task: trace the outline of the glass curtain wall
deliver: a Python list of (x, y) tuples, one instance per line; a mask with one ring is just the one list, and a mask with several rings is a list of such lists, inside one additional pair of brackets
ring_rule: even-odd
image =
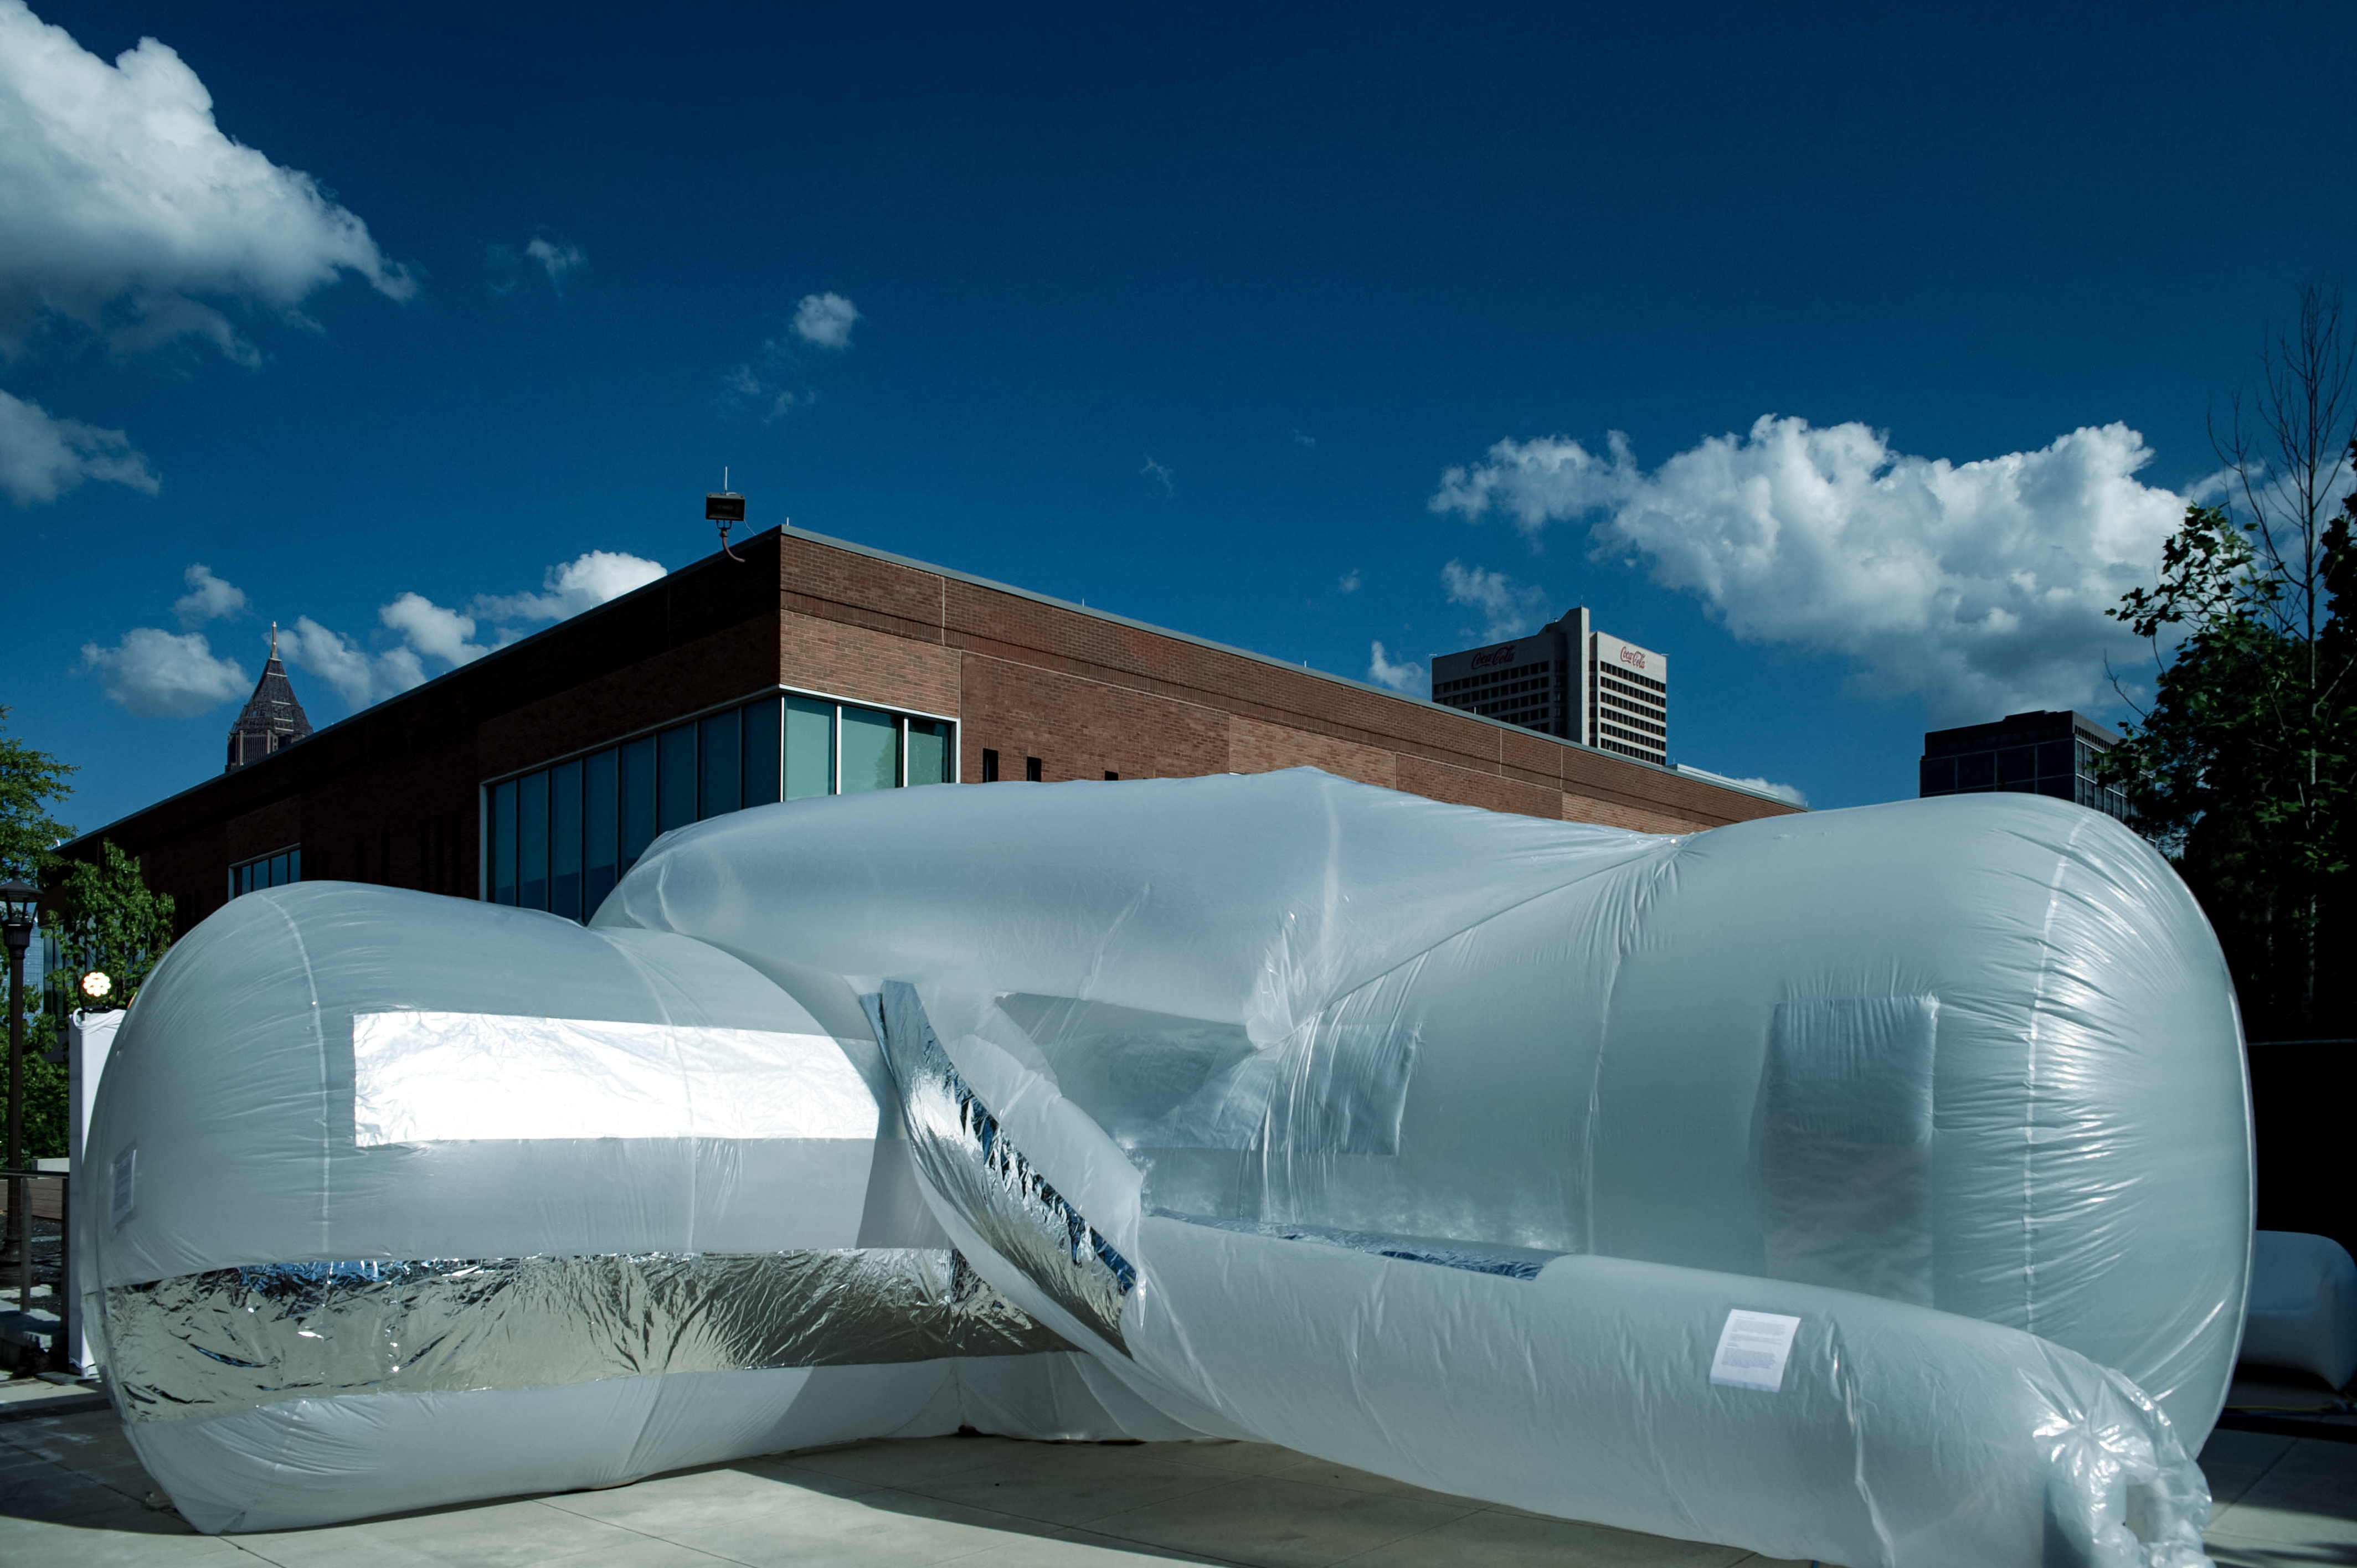
[(586, 922), (660, 832), (755, 805), (816, 796), (948, 782), (954, 764), (953, 725), (944, 722), (804, 697), (770, 697), (490, 786), (488, 894), (495, 903), (547, 910)]

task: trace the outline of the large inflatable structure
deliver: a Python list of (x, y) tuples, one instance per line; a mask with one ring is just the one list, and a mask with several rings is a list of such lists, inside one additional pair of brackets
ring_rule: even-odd
[(1844, 1564), (2199, 1564), (2209, 1496), (2192, 1459), (2221, 1407), (2242, 1321), (2252, 1231), (2248, 1104), (2232, 989), (2207, 925), (2165, 862), (2110, 819), (2033, 796), (1964, 797), (1771, 819), (1673, 839), (1457, 809), (1302, 770), (1252, 778), (915, 790), (765, 806), (663, 838), (585, 929), (553, 917), (383, 888), (305, 884), (239, 897), (173, 949), (120, 1031), (87, 1141), (100, 1209), (78, 1261), (118, 1411), (147, 1469), (201, 1530), (276, 1529), (489, 1496), (610, 1484), (675, 1466), (862, 1437), (980, 1430), (1039, 1438), (1264, 1439), (1426, 1487), (1568, 1517)]

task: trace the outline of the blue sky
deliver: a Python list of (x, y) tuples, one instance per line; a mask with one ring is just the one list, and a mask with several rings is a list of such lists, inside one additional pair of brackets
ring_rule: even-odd
[(2101, 661), (2137, 659), (2098, 613), (2149, 569), (2160, 535), (2216, 466), (2204, 429), (2304, 279), (2339, 277), (2353, 237), (2344, 113), (2330, 70), (2357, 38), (2348, 7), (1438, 7), (911, 9), (206, 6), (0, 1), (0, 510), (16, 542), (0, 693), (16, 734), (84, 766), (67, 817), (87, 829), (211, 774), (273, 618), (295, 628), (296, 688), (319, 723), (709, 549), (698, 499), (727, 464), (759, 525), (781, 520), (1364, 680), (1384, 672), (1415, 692), (1429, 657), (1587, 602), (1603, 628), (1672, 656), (1674, 758), (1843, 805), (1910, 795), (1921, 729), (2042, 704), (2112, 708)]

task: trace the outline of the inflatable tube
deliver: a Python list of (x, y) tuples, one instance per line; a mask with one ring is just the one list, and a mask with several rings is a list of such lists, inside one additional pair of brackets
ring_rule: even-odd
[[(1972, 797), (1773, 819), (1675, 840), (1457, 809), (1302, 771), (1250, 778), (907, 791), (764, 807), (667, 835), (583, 930), (548, 918), (356, 888), (289, 888), (241, 899), (175, 950), (126, 1023), (90, 1145), (135, 1195), (93, 1251), (112, 1377), (140, 1451), (214, 1529), (565, 1485), (830, 1438), (974, 1424), (1031, 1434), (1253, 1435), (1428, 1486), (1572, 1517), (1846, 1563), (2198, 1563), (2208, 1496), (2190, 1458), (2222, 1402), (2242, 1317), (2250, 1249), (2249, 1115), (2231, 988), (2209, 929), (2164, 862), (2108, 818), (2034, 797)], [(598, 1304), (487, 1322), (458, 1271), (404, 1275), (403, 1301), (458, 1325), (441, 1352), (315, 1393), (163, 1411), (178, 1389), (255, 1383), (175, 1369), (166, 1341), (276, 1292), (296, 1305), (229, 1359), (276, 1367), (364, 1261), (417, 1270), (436, 1257), (504, 1271), (486, 1300)], [(838, 1252), (901, 1272), (858, 1288), (900, 1348), (851, 1348), (812, 1303), (842, 1298)], [(401, 1401), (444, 1402), (418, 1418), (519, 1458), (459, 1472), (395, 1430)], [(341, 1466), (294, 1504), (264, 1475), (331, 1412)], [(541, 1347), (527, 1388), (491, 1348), (515, 1338)], [(665, 1352), (625, 1366), (608, 1348), (634, 1332)], [(665, 1136), (619, 1136), (651, 1104)]]
[[(144, 1464), (190, 1521), (207, 1531), (282, 1529), (476, 1498), (610, 1484), (677, 1466), (896, 1432), (945, 1434), (981, 1416), (1001, 1430), (1042, 1436), (1185, 1436), (1077, 1359), (957, 1259), (918, 1197), (874, 1036), (839, 978), (795, 972), (782, 986), (704, 943), (388, 889), (312, 883), (243, 897), (169, 952), (121, 1028), (88, 1135), (112, 1208), (78, 1265), (114, 1402)], [(1092, 1380), (1132, 1419), (1125, 1424), (1090, 1392)]]

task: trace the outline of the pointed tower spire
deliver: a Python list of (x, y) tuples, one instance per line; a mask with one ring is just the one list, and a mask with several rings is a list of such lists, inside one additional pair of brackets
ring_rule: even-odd
[(228, 736), (226, 771), (233, 771), (308, 736), (313, 729), (294, 693), (278, 651), (276, 622), (273, 621), (268, 659), (253, 695), (242, 710)]

